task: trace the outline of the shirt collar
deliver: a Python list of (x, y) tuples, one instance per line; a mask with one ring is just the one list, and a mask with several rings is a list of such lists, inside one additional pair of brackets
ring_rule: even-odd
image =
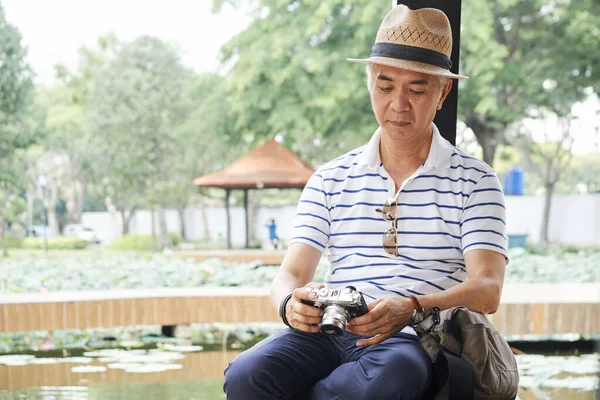
[[(423, 165), (437, 169), (444, 169), (451, 167), (450, 159), (454, 151), (454, 147), (446, 139), (442, 137), (436, 125), (432, 122), (432, 141), (428, 157)], [(379, 148), (381, 133), (381, 128), (378, 128), (374, 133), (368, 143), (364, 148), (357, 161), (357, 166), (367, 166), (373, 170), (377, 170), (381, 164), (381, 160), (379, 152)]]

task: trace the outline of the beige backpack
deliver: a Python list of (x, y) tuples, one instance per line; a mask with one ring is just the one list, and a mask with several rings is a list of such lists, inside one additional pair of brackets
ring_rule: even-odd
[(422, 347), (431, 358), (434, 375), (434, 382), (435, 400), (447, 399), (452, 400), (478, 399), (485, 400), (513, 400), (517, 397), (519, 378), (516, 360), (508, 344), (483, 314), (471, 311), (464, 307), (455, 307), (441, 311), (436, 308), (431, 310), (428, 317), (414, 328), (418, 335)]

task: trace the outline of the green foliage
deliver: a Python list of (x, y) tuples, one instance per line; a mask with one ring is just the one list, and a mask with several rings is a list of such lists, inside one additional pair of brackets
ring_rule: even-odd
[(14, 161), (15, 150), (25, 148), (36, 140), (36, 132), (27, 126), (27, 111), (33, 97), (33, 89), (32, 72), (26, 61), (26, 50), (21, 44), (21, 36), (18, 30), (6, 21), (3, 8), (0, 3), (0, 185), (18, 186), (19, 176), (11, 167)]
[(4, 238), (5, 242), (6, 248), (22, 248), (23, 246), (23, 239), (8, 235)]
[[(264, 266), (259, 260), (246, 263), (233, 263), (214, 258), (199, 263), (176, 254), (103, 251), (88, 251), (52, 254), (47, 259), (39, 253), (28, 253), (21, 257), (12, 257), (2, 261), (3, 273), (0, 277), (9, 292), (35, 292), (44, 287), (51, 291), (129, 289), (140, 288), (220, 286), (259, 287), (269, 287), (278, 269), (278, 266)], [(600, 252), (596, 249), (582, 250), (576, 253), (569, 247), (566, 252), (563, 248), (546, 246), (533, 249), (509, 248), (510, 263), (506, 269), (506, 283), (557, 283), (600, 282), (600, 272), (597, 267), (600, 261)], [(317, 268), (314, 280), (323, 283), (329, 264), (323, 258)], [(24, 250), (14, 250), (14, 255)]]
[(183, 238), (177, 233), (173, 232), (169, 232), (169, 237), (171, 242), (174, 247), (177, 247), (183, 240)]
[(202, 240), (194, 242), (194, 249), (199, 250), (208, 250), (227, 249), (227, 244), (226, 240)]
[[(578, 192), (580, 188), (589, 193), (600, 193), (600, 152), (597, 151), (573, 158), (572, 167), (566, 172), (563, 181), (565, 188), (565, 192)], [(583, 188), (579, 186), (583, 184)]]
[(483, 149), (484, 161), (493, 164), (496, 147), (502, 143), (506, 129), (512, 123), (520, 120), (536, 108), (544, 108), (564, 117), (575, 102), (584, 98), (586, 88), (593, 87), (597, 90), (600, 85), (600, 75), (596, 67), (600, 61), (598, 52), (589, 50), (600, 47), (600, 16), (598, 3), (593, 0), (568, 0), (549, 3), (545, 0), (502, 0), (496, 1), (464, 0), (462, 9), (461, 70), (471, 78), (460, 84), (459, 99), (459, 117), (471, 127)]
[(180, 56), (174, 48), (156, 38), (144, 36), (124, 45), (94, 78), (90, 98), (92, 130), (98, 151), (98, 164), (112, 190), (110, 194), (114, 201), (127, 199), (130, 206), (137, 203), (144, 194), (150, 204), (160, 205), (174, 185), (180, 182), (171, 180), (172, 168), (185, 145), (179, 141), (175, 134), (175, 127), (184, 121), (187, 110), (183, 95), (189, 82), (190, 74), (181, 64)]
[(110, 248), (112, 250), (124, 250), (147, 251), (153, 251), (152, 237), (151, 235), (133, 234), (127, 234), (111, 243)]
[[(88, 245), (87, 241), (78, 238), (70, 237), (54, 237), (50, 238), (47, 238), (47, 245), (49, 250), (79, 250), (86, 249)], [(38, 238), (28, 237), (23, 239), (21, 247), (27, 249), (44, 249), (45, 243), (45, 238)]]
[(378, 27), (389, 8), (389, 3), (363, 0), (351, 3), (340, 0), (326, 1), (283, 2), (271, 0), (253, 2), (255, 19), (252, 24), (223, 47), (222, 58), (225, 63), (236, 61), (229, 78), (228, 96), (238, 135), (250, 141), (257, 138), (272, 137), (279, 133), (285, 137), (284, 144), (298, 152), (301, 157), (316, 165), (367, 141), (377, 126), (371, 110), (364, 66), (347, 62), (346, 57), (367, 57)]

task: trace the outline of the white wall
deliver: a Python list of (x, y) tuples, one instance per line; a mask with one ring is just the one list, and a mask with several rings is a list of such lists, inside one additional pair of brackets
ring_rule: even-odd
[[(590, 195), (558, 195), (552, 197), (549, 232), (549, 241), (556, 243), (583, 246), (600, 246), (600, 194), (592, 194)], [(517, 234), (526, 233), (532, 242), (539, 242), (543, 214), (544, 198), (540, 196), (506, 196), (507, 216), (507, 230), (509, 234)]]
[[(550, 240), (555, 243), (583, 246), (600, 246), (600, 194), (592, 195), (559, 195), (553, 197), (549, 232)], [(507, 214), (507, 230), (509, 234), (528, 234), (528, 241), (539, 242), (544, 198), (539, 196), (506, 196)], [(278, 236), (285, 242), (290, 239), (296, 207), (291, 205), (283, 207), (260, 207), (255, 217), (255, 237), (262, 242), (268, 242), (268, 230), (266, 226), (272, 217), (276, 220)], [(104, 243), (110, 243), (121, 235), (120, 215), (112, 216), (106, 213), (83, 213), (82, 223), (96, 230)], [(208, 225), (211, 238), (215, 239), (227, 237), (225, 208), (207, 208)], [(245, 215), (242, 207), (231, 207), (232, 245), (240, 247), (245, 244)], [(185, 213), (188, 240), (200, 240), (204, 231), (200, 209), (187, 209)], [(136, 212), (130, 223), (130, 233), (151, 234), (150, 212), (146, 209)], [(179, 232), (179, 218), (176, 210), (167, 210), (167, 226), (170, 231)]]

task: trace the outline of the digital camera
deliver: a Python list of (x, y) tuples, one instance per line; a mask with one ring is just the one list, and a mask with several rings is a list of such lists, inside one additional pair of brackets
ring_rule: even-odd
[(323, 288), (319, 290), (313, 288), (312, 291), (315, 295), (314, 299), (303, 300), (303, 303), (320, 308), (325, 311), (319, 326), (320, 331), (331, 335), (335, 335), (339, 334), (343, 331), (346, 324), (350, 319), (366, 314), (368, 312), (368, 308), (363, 296), (354, 286), (347, 286), (343, 288), (329, 289)]

